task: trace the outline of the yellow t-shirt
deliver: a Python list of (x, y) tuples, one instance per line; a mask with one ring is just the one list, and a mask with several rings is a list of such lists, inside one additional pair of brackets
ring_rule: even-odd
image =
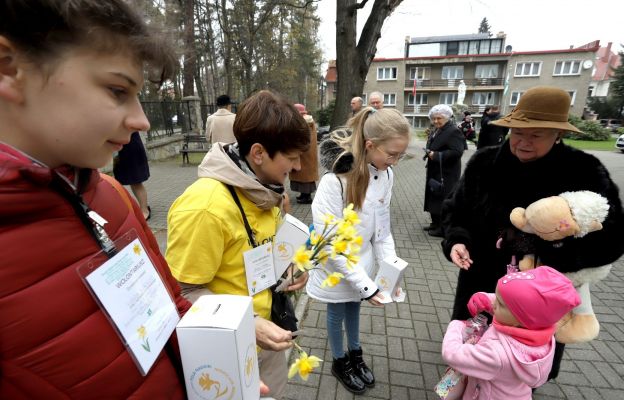
[[(166, 258), (174, 277), (181, 282), (192, 284), (204, 284), (212, 293), (223, 294), (248, 295), (243, 253), (252, 249), (242, 218), (240, 211), (227, 187), (219, 181), (209, 178), (198, 178), (172, 205), (168, 214), (168, 244), (166, 252)], [(276, 232), (279, 210), (276, 206), (270, 210), (262, 210), (237, 190), (244, 212), (253, 231), (258, 245), (273, 241)], [(254, 312), (264, 318), (270, 319), (271, 302), (271, 290), (264, 290), (253, 297)]]

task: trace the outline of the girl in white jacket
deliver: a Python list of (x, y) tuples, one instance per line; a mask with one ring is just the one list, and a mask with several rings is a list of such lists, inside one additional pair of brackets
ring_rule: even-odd
[[(330, 171), (322, 177), (312, 205), (313, 221), (317, 231), (322, 232), (326, 213), (341, 217), (343, 208), (352, 202), (362, 222), (355, 227), (363, 239), (359, 262), (351, 269), (346, 268), (346, 260), (340, 256), (329, 260), (326, 267), (328, 273), (341, 272), (345, 278), (335, 287), (323, 287), (322, 283), (326, 276), (326, 272), (315, 270), (311, 271), (306, 291), (311, 298), (327, 303), (327, 326), (330, 345), (333, 357), (332, 372), (348, 391), (358, 394), (363, 393), (367, 387), (373, 387), (375, 380), (372, 372), (363, 361), (359, 338), (360, 301), (365, 300), (376, 306), (383, 306), (383, 296), (372, 279), (376, 263), (386, 257), (396, 255), (393, 238), (391, 234), (389, 212), (393, 181), (393, 173), (390, 167), (403, 158), (409, 141), (409, 122), (395, 109), (376, 110), (368, 106), (348, 121), (348, 129), (335, 131), (330, 138), (321, 144), (321, 164)], [(343, 349), (343, 320), (346, 327), (348, 354)]]

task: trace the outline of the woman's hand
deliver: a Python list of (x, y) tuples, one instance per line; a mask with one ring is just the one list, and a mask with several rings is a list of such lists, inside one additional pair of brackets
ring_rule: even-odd
[(459, 243), (454, 245), (453, 246), (450, 254), (452, 262), (460, 268), (465, 270), (469, 269), (473, 262), (471, 258), (469, 253), (464, 244)]
[(428, 158), (431, 160), (433, 160), (433, 157), (435, 152), (433, 151), (429, 151), (428, 154)]
[[(284, 290), (287, 291), (293, 291), (298, 290), (302, 288), (306, 285), (309, 275), (307, 271), (306, 270), (303, 274), (296, 278), (294, 280), (291, 285), (290, 285)], [(290, 282), (292, 278), (291, 279), (292, 268), (291, 271), (286, 279)]]
[(385, 297), (384, 296), (381, 292), (379, 292), (374, 295), (374, 296), (367, 300), (370, 304), (376, 307), (383, 307), (384, 305), (383, 300), (384, 302)]
[(292, 346), (292, 337), (291, 332), (281, 328), (274, 323), (259, 316), (254, 317), (256, 341), (258, 346), (265, 350), (279, 351), (287, 349)]

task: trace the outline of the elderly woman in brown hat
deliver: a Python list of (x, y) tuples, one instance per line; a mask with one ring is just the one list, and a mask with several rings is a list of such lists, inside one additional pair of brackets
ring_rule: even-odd
[[(470, 317), (466, 304), (475, 292), (493, 292), (498, 279), (506, 274), (511, 255), (495, 247), (501, 232), (511, 228), (510, 213), (514, 207), (525, 207), (536, 200), (568, 191), (590, 190), (608, 198), (610, 210), (601, 230), (580, 238), (568, 238), (558, 242), (537, 241), (537, 254), (541, 264), (550, 266), (562, 272), (571, 272), (586, 268), (598, 267), (616, 261), (624, 252), (624, 243), (620, 236), (624, 226), (624, 217), (617, 187), (600, 161), (593, 156), (563, 144), (563, 136), (568, 131), (579, 131), (567, 121), (571, 98), (566, 91), (552, 87), (535, 87), (525, 92), (512, 113), (491, 123), (510, 128), (509, 138), (500, 147), (489, 147), (477, 152), (469, 162), (452, 196), (445, 201), (442, 212), (445, 237), (442, 245), (446, 257), (460, 268), (453, 310), (452, 319), (466, 319)], [(557, 377), (564, 345), (557, 343), (553, 367), (549, 378)]]

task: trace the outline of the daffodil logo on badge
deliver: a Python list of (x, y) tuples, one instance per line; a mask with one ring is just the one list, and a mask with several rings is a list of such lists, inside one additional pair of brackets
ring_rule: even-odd
[(246, 387), (249, 387), (252, 383), (257, 364), (256, 357), (256, 347), (255, 343), (251, 343), (247, 349), (244, 368), (245, 384)]
[(226, 372), (218, 368), (214, 368), (209, 365), (202, 365), (195, 370), (191, 375), (190, 379), (192, 384), (192, 389), (199, 398), (206, 400), (228, 400), (234, 398), (235, 392), (234, 382)]

